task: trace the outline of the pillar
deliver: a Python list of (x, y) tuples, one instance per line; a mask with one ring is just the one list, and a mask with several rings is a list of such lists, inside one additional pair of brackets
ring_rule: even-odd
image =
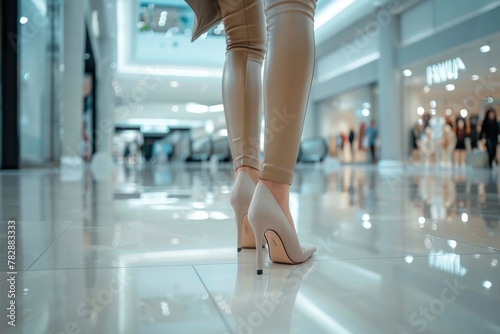
[(62, 143), (62, 158), (80, 158), (80, 145), (82, 130), (83, 98), (84, 62), (85, 28), (84, 24), (86, 1), (64, 1), (63, 38), (64, 44), (64, 67), (62, 93), (63, 102), (62, 113), (63, 138)]
[(402, 146), (403, 132), (403, 111), (400, 105), (401, 96), (400, 81), (400, 77), (396, 63), (396, 56), (398, 33), (398, 17), (393, 17), (388, 24), (380, 28), (379, 41), (379, 47), (380, 57), (378, 61), (378, 108), (376, 123), (378, 130), (380, 147), (379, 152), (379, 165), (401, 165), (405, 157)]

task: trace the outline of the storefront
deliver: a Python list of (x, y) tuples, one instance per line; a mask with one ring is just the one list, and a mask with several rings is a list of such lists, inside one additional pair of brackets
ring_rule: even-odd
[[(480, 125), (484, 117), (485, 108), (497, 105), (500, 100), (500, 35), (485, 38), (421, 62), (413, 66), (401, 70), (403, 86), (404, 135), (405, 147), (410, 152), (416, 149), (410, 160), (417, 163), (423, 162), (426, 149), (434, 151), (435, 155), (430, 163), (442, 162), (449, 163), (447, 157), (438, 157), (440, 150), (446, 150), (446, 132), (451, 129), (443, 130), (446, 124), (450, 124), (453, 134), (449, 137), (453, 140), (448, 154), (453, 153), (457, 142), (458, 123), (460, 119), (464, 120), (467, 135), (466, 150), (470, 152), (482, 144), (478, 142), (480, 130)], [(432, 131), (427, 132), (428, 137), (434, 140), (434, 148), (426, 148), (424, 144), (427, 139), (423, 129), (429, 125)], [(500, 117), (500, 109), (498, 105), (495, 109)], [(436, 127), (442, 123), (443, 129)]]
[(366, 129), (369, 125), (370, 121), (376, 119), (376, 101), (377, 89), (375, 85), (371, 85), (344, 93), (338, 96), (332, 97), (318, 103), (317, 107), (318, 117), (322, 120), (320, 126), (319, 135), (328, 141), (329, 155), (337, 157), (342, 162), (357, 163), (366, 162), (368, 158), (367, 150), (369, 149), (366, 134)]

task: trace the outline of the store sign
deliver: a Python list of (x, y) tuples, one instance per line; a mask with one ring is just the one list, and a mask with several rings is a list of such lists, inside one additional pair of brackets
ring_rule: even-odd
[(450, 59), (440, 63), (428, 66), (426, 71), (427, 75), (427, 85), (432, 86), (433, 84), (437, 84), (444, 83), (448, 81), (457, 80), (460, 71), (465, 71), (466, 67), (464, 63), (460, 57), (455, 57), (457, 58)]
[(169, 129), (167, 125), (155, 124), (143, 124), (145, 125), (141, 125), (141, 132), (146, 133), (168, 133), (169, 131)]

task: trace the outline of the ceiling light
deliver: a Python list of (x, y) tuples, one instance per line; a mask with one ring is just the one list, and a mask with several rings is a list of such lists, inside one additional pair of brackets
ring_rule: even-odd
[(28, 22), (28, 18), (24, 16), (20, 18), (20, 23), (22, 24), (26, 24)]
[(425, 217), (419, 217), (418, 220), (419, 224), (424, 224), (426, 220)]
[(448, 116), (452, 114), (452, 110), (450, 109), (446, 109), (445, 112), (447, 116), (448, 114)]
[(219, 135), (222, 136), (226, 137), (228, 136), (228, 132), (227, 129), (223, 129), (219, 130)]
[(457, 246), (457, 241), (453, 240), (448, 240), (447, 243), (452, 249), (455, 249)]
[(412, 255), (407, 255), (404, 259), (406, 263), (410, 264), (411, 263), (413, 262), (414, 258)]
[(408, 77), (410, 77), (412, 75), (412, 71), (408, 69), (406, 69), (402, 72), (403, 76)]
[(363, 221), (367, 221), (371, 219), (370, 218), (369, 214), (363, 214), (362, 219)]
[(93, 34), (97, 39), (100, 35), (100, 31), (99, 20), (98, 11), (96, 10), (95, 9), (92, 13), (91, 25)]
[(430, 107), (432, 108), (436, 108), (437, 104), (435, 100), (431, 100), (430, 103)]
[(369, 109), (366, 109), (366, 108), (362, 110), (362, 114), (364, 117), (368, 117), (370, 114), (370, 113)]
[(420, 107), (417, 108), (417, 111), (418, 115), (422, 116), (424, 114), (425, 110), (424, 108), (420, 106)]
[(468, 215), (467, 213), (463, 213), (462, 212), (461, 217), (462, 222), (468, 222)]
[(220, 112), (224, 111), (224, 109), (223, 104), (218, 104), (220, 105), (213, 105), (209, 107), (209, 112)]
[(484, 288), (489, 289), (492, 287), (492, 283), (489, 281), (484, 281), (482, 285), (483, 285)]
[(475, 81), (479, 80), (479, 76), (477, 75), (472, 75), (471, 78), (474, 82)]
[(178, 105), (174, 105), (173, 107), (172, 105), (172, 111), (174, 112), (178, 112), (179, 110), (179, 106)]
[(364, 109), (368, 109), (371, 108), (371, 104), (368, 102), (366, 102), (362, 104), (362, 106)]
[(456, 90), (455, 89), (455, 85), (451, 84), (447, 84), (445, 87), (445, 90), (450, 91)]
[(468, 111), (465, 109), (461, 109), (460, 114), (464, 119), (468, 114)]
[(205, 126), (205, 130), (208, 134), (212, 134), (215, 128), (214, 122), (210, 119), (206, 121)]
[(209, 107), (208, 106), (195, 103), (188, 103), (186, 106), (186, 111), (193, 113), (204, 113), (209, 111)]
[(179, 87), (179, 82), (177, 81), (171, 81), (170, 83), (170, 87), (175, 88)]
[(434, 109), (434, 108), (430, 110), (432, 115), (436, 115), (437, 112), (436, 109)]
[(498, 70), (497, 69), (496, 67), (490, 67), (489, 71), (491, 72), (489, 73), (494, 73)]
[(362, 224), (362, 226), (366, 229), (371, 229), (372, 227), (372, 226), (371, 222), (367, 221), (364, 221)]
[(484, 45), (480, 47), (480, 51), (483, 53), (486, 53), (490, 51), (490, 46), (488, 45)]
[(316, 15), (314, 22), (315, 28), (314, 26), (315, 31), (321, 27), (341, 12), (352, 4), (356, 0), (344, 0), (342, 1), (332, 1), (329, 6), (325, 8)]
[(426, 93), (429, 93), (430, 91), (430, 87), (427, 85), (425, 85), (423, 90), (425, 94)]

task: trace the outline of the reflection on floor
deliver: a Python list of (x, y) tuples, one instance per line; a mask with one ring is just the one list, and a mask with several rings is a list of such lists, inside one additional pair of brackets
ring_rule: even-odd
[(496, 172), (478, 170), (430, 171), (415, 169), (378, 169), (374, 167), (349, 167), (328, 171), (315, 166), (298, 167), (290, 201), (301, 241), (316, 244), (319, 250), (312, 260), (298, 267), (267, 263), (262, 276), (255, 276), (255, 254), (251, 249), (236, 253), (236, 229), (228, 199), (232, 183), (231, 169), (226, 165), (215, 172), (197, 165), (118, 168), (108, 177), (77, 169), (0, 172), (2, 227), (10, 219), (16, 219), (17, 241), (16, 328), (7, 325), (7, 312), (6, 227), (1, 230), (0, 307), (6, 314), (0, 317), (0, 333), (371, 333), (500, 333), (500, 278), (498, 261), (500, 257), (500, 215), (499, 178)]

